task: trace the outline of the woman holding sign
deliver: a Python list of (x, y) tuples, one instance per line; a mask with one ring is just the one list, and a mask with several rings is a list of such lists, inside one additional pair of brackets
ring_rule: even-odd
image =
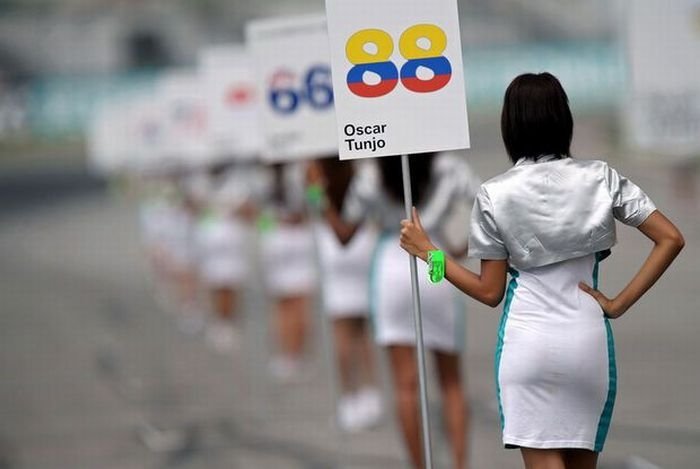
[[(354, 180), (343, 210), (345, 219), (354, 223), (367, 218), (377, 218), (384, 232), (376, 248), (370, 288), (371, 312), (376, 331), (376, 341), (388, 350), (395, 388), (395, 403), (405, 442), (414, 467), (422, 467), (418, 385), (418, 374), (416, 365), (415, 334), (412, 317), (411, 282), (407, 256), (399, 247), (398, 223), (405, 215), (403, 204), (403, 188), (400, 158), (391, 156), (378, 159), (379, 172), (371, 170), (371, 165)], [(426, 267), (420, 264), (419, 268), (425, 347), (432, 351), (436, 362), (449, 441), (455, 468), (463, 468), (466, 460), (467, 411), (461, 377), (459, 353), (464, 332), (463, 313), (455, 300), (456, 291), (445, 283), (435, 285), (428, 283)], [(426, 212), (428, 228), (438, 239), (456, 201), (473, 198), (481, 181), (473, 174), (464, 159), (452, 154), (425, 154), (412, 157), (411, 184), (415, 202)]]
[(277, 355), (269, 362), (269, 371), (274, 377), (283, 382), (299, 379), (303, 369), (303, 360), (310, 324), (309, 312), (311, 295), (315, 284), (315, 272), (313, 262), (313, 241), (306, 214), (304, 186), (305, 180), (305, 169), (302, 163), (278, 163), (271, 166), (268, 174), (267, 189), (268, 208), (261, 238), (262, 262), (266, 292), (273, 300), (275, 304), (273, 327), (278, 346)]
[(324, 199), (321, 206), (325, 220), (316, 225), (320, 266), (320, 274), (323, 311), (332, 319), (333, 333), (340, 390), (337, 413), (338, 424), (346, 431), (358, 431), (376, 424), (382, 415), (381, 396), (376, 383), (368, 321), (369, 299), (367, 280), (372, 262), (372, 253), (378, 238), (378, 231), (369, 223), (359, 226), (349, 226), (340, 218), (355, 171), (353, 162), (340, 160), (335, 156), (314, 161), (309, 168), (309, 182), (323, 189)]
[(249, 273), (248, 258), (245, 254), (249, 235), (244, 216), (251, 208), (251, 180), (254, 176), (243, 163), (235, 165), (225, 162), (210, 165), (202, 176), (204, 178), (200, 204), (200, 214), (195, 233), (199, 262), (199, 275), (209, 297), (208, 305), (214, 314), (207, 327), (206, 336), (207, 341), (216, 351), (225, 352), (237, 347), (240, 341), (239, 325), (240, 321), (237, 315), (241, 290)]
[[(640, 188), (602, 161), (573, 159), (570, 155), (573, 123), (567, 97), (558, 80), (548, 73), (519, 75), (505, 92), (501, 124), (504, 143), (514, 167), (482, 185), (473, 208), (469, 250), (471, 256), (481, 258), (481, 272), (477, 275), (447, 257), (444, 277), (468, 295), (495, 308), (506, 293), (504, 311), (499, 328), (496, 356), (496, 378), (504, 446), (520, 448), (526, 468), (594, 469), (608, 433), (616, 392), (616, 370), (612, 332), (608, 319), (619, 318), (658, 280), (684, 246), (683, 236)], [(615, 240), (615, 219), (637, 228), (655, 244), (639, 271), (619, 294), (610, 299), (597, 290), (599, 262), (609, 255)], [(413, 221), (402, 221), (401, 247), (425, 261), (437, 250), (414, 209)], [(506, 273), (512, 275), (506, 292)]]

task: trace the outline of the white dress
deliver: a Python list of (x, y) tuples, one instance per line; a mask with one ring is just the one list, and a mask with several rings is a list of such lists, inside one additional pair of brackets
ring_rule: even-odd
[[(400, 221), (405, 217), (404, 206), (390, 198), (381, 188), (380, 177), (376, 167), (364, 166), (352, 182), (343, 212), (344, 217), (350, 221), (374, 218), (378, 220), (383, 233), (376, 247), (370, 279), (370, 316), (375, 330), (376, 342), (381, 346), (400, 345), (415, 346), (415, 332), (412, 301), (412, 292), (408, 254), (399, 246), (399, 235)], [(429, 283), (426, 263), (417, 262), (425, 348), (451, 353), (459, 351), (462, 347), (465, 334), (464, 319), (464, 305), (459, 302), (460, 292), (447, 281), (437, 284)], [(433, 239), (439, 238), (439, 231), (447, 221), (454, 203), (460, 200), (472, 200), (481, 181), (471, 170), (464, 158), (456, 154), (444, 153), (435, 156), (432, 169), (431, 180), (425, 199), (418, 208), (425, 228), (430, 232)]]
[(612, 328), (596, 300), (578, 288), (579, 281), (597, 287), (598, 264), (615, 242), (615, 220), (637, 227), (655, 210), (654, 204), (639, 187), (601, 161), (558, 158), (548, 154), (537, 162), (522, 159), (510, 170), (484, 183), (476, 197), (471, 221), (469, 255), (484, 260), (508, 260), (511, 274), (498, 333), (495, 362), (496, 384), (505, 447), (549, 448), (576, 448), (602, 452), (610, 423), (616, 394), (616, 368)]
[(313, 234), (309, 223), (290, 224), (279, 221), (286, 214), (294, 214), (305, 213), (304, 176), (304, 165), (297, 163), (286, 164), (283, 170), (284, 186), (284, 201), (272, 201), (269, 194), (273, 191), (276, 182), (268, 175), (266, 186), (268, 202), (271, 211), (276, 218), (274, 226), (260, 235), (262, 268), (266, 291), (275, 298), (308, 294), (313, 292), (316, 281), (314, 255)]
[[(380, 346), (401, 345), (415, 346), (415, 332), (412, 299), (412, 290), (408, 254), (399, 246), (399, 236), (395, 233), (385, 233), (377, 245), (370, 280), (371, 319), (376, 335), (376, 341)], [(429, 283), (427, 265), (419, 260), (417, 264), (424, 344), (427, 349), (451, 353), (460, 351), (463, 347), (465, 332), (464, 306), (457, 301), (460, 294), (453, 285), (446, 281), (436, 284)]]
[(234, 210), (249, 198), (249, 182), (246, 177), (250, 173), (241, 168), (235, 166), (222, 174), (208, 176), (199, 196), (207, 206), (207, 210), (197, 220), (195, 231), (199, 272), (202, 280), (209, 288), (241, 286), (249, 275), (250, 265), (248, 251), (251, 233), (245, 222), (234, 215)]
[(343, 246), (331, 228), (324, 221), (315, 225), (317, 236), (321, 270), (322, 294), (323, 309), (327, 315), (333, 318), (366, 317), (369, 310), (369, 277), (372, 260), (372, 255), (378, 239), (378, 234), (376, 228), (366, 225), (361, 226), (347, 245)]
[(308, 224), (290, 225), (280, 223), (272, 230), (262, 233), (261, 237), (262, 247), (262, 266), (264, 273), (266, 291), (275, 298), (308, 294), (313, 291), (316, 279), (313, 256), (313, 237)]
[(244, 283), (249, 273), (247, 246), (249, 235), (247, 226), (242, 222), (232, 217), (217, 213), (213, 213), (202, 217), (198, 220), (196, 230), (196, 239), (200, 274), (203, 282), (208, 286), (213, 288), (238, 286)]
[(162, 214), (161, 225), (163, 232), (163, 244), (169, 262), (175, 269), (182, 270), (188, 270), (194, 268), (196, 261), (196, 254), (193, 241), (194, 231), (194, 219), (192, 215), (181, 203), (174, 201), (167, 201), (166, 206)]
[(498, 334), (496, 356), (497, 390), (503, 435), (503, 443), (507, 446), (521, 446), (531, 448), (580, 448), (601, 451), (608, 431), (616, 394), (616, 367), (612, 330), (598, 303), (578, 287), (580, 281), (597, 287), (598, 264), (594, 254), (528, 270), (512, 271)]

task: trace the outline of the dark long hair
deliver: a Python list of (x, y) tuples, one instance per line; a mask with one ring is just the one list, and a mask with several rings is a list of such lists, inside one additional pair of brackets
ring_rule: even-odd
[[(430, 181), (434, 157), (434, 153), (427, 153), (412, 155), (410, 158), (410, 176), (413, 201), (414, 205), (418, 206), (424, 200)], [(383, 186), (391, 198), (397, 202), (402, 202), (404, 199), (401, 160), (401, 156), (391, 156), (387, 157), (379, 158), (379, 164)]]
[(524, 74), (515, 78), (508, 87), (505, 93), (501, 119), (502, 137), (508, 154), (513, 163), (522, 158), (536, 159), (541, 156), (551, 154), (569, 157), (573, 130), (573, 120), (568, 102), (568, 98), (558, 79), (549, 73)]
[(326, 195), (330, 204), (338, 212), (342, 212), (343, 203), (354, 174), (354, 166), (352, 161), (340, 161), (337, 156), (319, 159), (318, 161), (320, 168), (323, 173), (328, 185), (326, 189)]

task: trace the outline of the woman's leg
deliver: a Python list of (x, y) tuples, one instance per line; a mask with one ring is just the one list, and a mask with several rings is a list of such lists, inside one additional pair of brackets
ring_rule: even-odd
[(227, 321), (233, 321), (238, 299), (238, 291), (231, 287), (219, 287), (212, 289), (210, 295), (214, 311), (217, 319)]
[(565, 451), (565, 459), (566, 469), (596, 469), (597, 465), (598, 455), (599, 453), (583, 449), (570, 449)]
[(304, 350), (308, 326), (308, 299), (306, 295), (284, 297), (278, 300), (277, 311), (277, 328), (280, 350), (282, 354), (291, 359), (297, 360), (301, 360)]
[(435, 356), (443, 404), (443, 411), (447, 433), (453, 456), (454, 468), (459, 469), (465, 468), (467, 448), (468, 408), (461, 380), (460, 358), (458, 353), (435, 352)]
[(357, 356), (356, 369), (357, 382), (359, 386), (377, 387), (375, 372), (373, 350), (372, 346), (371, 333), (368, 326), (368, 322), (365, 318), (357, 317), (352, 320), (354, 352)]
[(405, 444), (414, 467), (418, 469), (423, 467), (420, 427), (420, 419), (418, 393), (418, 380), (415, 351), (414, 347), (394, 345), (388, 347), (393, 378), (396, 409)]
[(563, 450), (555, 449), (539, 449), (527, 448), (521, 447), (521, 453), (526, 469), (568, 469), (568, 467), (565, 463), (565, 456)]
[(206, 338), (209, 344), (217, 351), (225, 353), (235, 348), (239, 345), (238, 335), (236, 329), (234, 321), (236, 320), (235, 311), (237, 303), (238, 291), (229, 286), (212, 286), (209, 290), (209, 298), (213, 315), (213, 320), (209, 321), (207, 329)]
[(341, 318), (333, 320), (333, 325), (338, 371), (338, 377), (341, 391), (344, 395), (356, 391), (356, 379), (357, 376), (355, 363), (361, 358), (356, 354), (355, 345), (355, 327), (353, 318)]
[(174, 276), (177, 290), (178, 302), (182, 309), (196, 309), (198, 300), (197, 296), (198, 290), (198, 276), (192, 267), (183, 267), (176, 270)]

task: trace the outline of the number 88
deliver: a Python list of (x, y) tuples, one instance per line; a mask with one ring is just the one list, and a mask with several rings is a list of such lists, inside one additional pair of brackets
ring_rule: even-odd
[[(399, 52), (408, 61), (401, 67), (400, 74), (394, 63), (389, 60), (394, 50), (393, 40), (387, 32), (377, 29), (365, 29), (357, 32), (350, 37), (346, 45), (346, 57), (354, 65), (347, 74), (347, 83), (351, 92), (357, 96), (370, 98), (383, 96), (391, 92), (396, 87), (399, 77), (404, 87), (413, 92), (424, 93), (434, 92), (446, 86), (450, 81), (452, 72), (451, 65), (448, 59), (442, 55), (447, 46), (447, 38), (445, 32), (436, 25), (426, 24), (418, 24), (407, 29), (401, 36), (399, 42)], [(364, 82), (364, 74), (368, 71), (377, 74), (380, 78), (380, 82), (374, 85)], [(419, 67), (430, 69), (433, 73), (433, 77), (425, 80), (418, 77), (417, 72)], [(429, 48), (421, 48), (418, 41), (423, 38), (430, 40)], [(365, 49), (366, 44), (373, 44), (377, 50), (374, 54)]]

